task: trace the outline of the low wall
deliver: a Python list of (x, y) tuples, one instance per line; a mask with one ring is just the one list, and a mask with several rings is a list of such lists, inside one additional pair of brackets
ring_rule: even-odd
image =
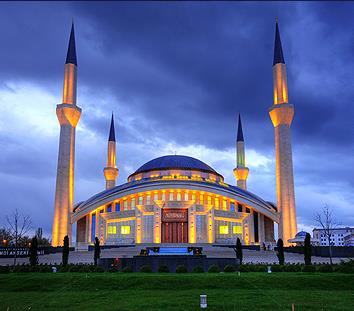
[(208, 258), (204, 255), (200, 256), (182, 255), (156, 255), (152, 256), (135, 256), (131, 258), (119, 258), (118, 260), (113, 258), (105, 258), (99, 259), (98, 264), (100, 266), (107, 272), (113, 265), (121, 269), (127, 266), (131, 267), (134, 272), (139, 272), (142, 266), (150, 266), (153, 272), (158, 272), (158, 268), (163, 265), (166, 265), (169, 269), (170, 272), (175, 272), (177, 266), (181, 265), (185, 266), (188, 272), (192, 272), (194, 268), (198, 266), (202, 268), (206, 272), (211, 265), (217, 265), (222, 272), (226, 265), (233, 265), (237, 268), (239, 265), (239, 261), (235, 258)]
[[(342, 258), (350, 257), (348, 258), (354, 257), (354, 247), (352, 246), (332, 246), (332, 257), (344, 257)], [(312, 246), (312, 256), (325, 257), (329, 257), (329, 247), (327, 246)], [(304, 252), (304, 247), (300, 246), (296, 246), (292, 247), (284, 247), (284, 251), (286, 252), (303, 254)]]

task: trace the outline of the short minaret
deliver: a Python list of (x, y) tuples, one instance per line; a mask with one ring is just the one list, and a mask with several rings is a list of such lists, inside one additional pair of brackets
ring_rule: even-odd
[(237, 181), (237, 186), (242, 189), (246, 190), (247, 188), (246, 183), (249, 171), (249, 170), (246, 166), (245, 157), (245, 153), (244, 140), (242, 126), (240, 114), (239, 115), (238, 122), (237, 143), (236, 141), (237, 156), (236, 160), (237, 166), (234, 170), (234, 174)]
[(108, 142), (107, 162), (107, 166), (104, 169), (104, 174), (106, 181), (106, 189), (109, 189), (115, 186), (118, 175), (119, 170), (116, 166), (116, 145), (115, 134), (114, 121), (113, 112), (112, 114), (109, 137)]
[(75, 148), (75, 128), (81, 116), (81, 109), (76, 105), (77, 83), (77, 66), (74, 27), (72, 23), (71, 31), (64, 72), (64, 78), (63, 97), (62, 104), (57, 105), (56, 112), (60, 125), (60, 133), (56, 184), (54, 217), (52, 231), (52, 246), (59, 246), (63, 245), (63, 239), (68, 234), (70, 243), (72, 240), (72, 226), (70, 217), (73, 210), (74, 190), (74, 170)]
[(274, 90), (274, 105), (270, 107), (269, 112), (275, 131), (276, 167), (276, 176), (277, 204), (280, 215), (280, 219), (278, 235), (283, 241), (285, 245), (289, 245), (288, 240), (294, 237), (297, 232), (297, 226), (295, 200), (293, 168), (292, 156), (291, 135), (290, 126), (292, 122), (294, 114), (294, 106), (288, 102), (288, 93), (286, 71), (286, 67), (283, 54), (278, 25), (276, 20), (275, 45), (274, 50), (273, 72)]

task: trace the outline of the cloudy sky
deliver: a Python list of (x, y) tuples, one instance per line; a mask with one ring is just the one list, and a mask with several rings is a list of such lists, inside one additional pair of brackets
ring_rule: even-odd
[(2, 3), (0, 7), (0, 201), (1, 218), (16, 208), (32, 217), (33, 227), (42, 227), (47, 236), (51, 233), (59, 132), (59, 126), (55, 113), (56, 104), (61, 102), (64, 63), (72, 18), (75, 22), (78, 62), (78, 104), (83, 111), (77, 130), (75, 180), (75, 202), (81, 201), (104, 189), (103, 168), (105, 164), (110, 115), (113, 110), (116, 120), (117, 160), (120, 171), (119, 183), (125, 182), (128, 175), (145, 162), (155, 157), (175, 153), (198, 157), (224, 175), (228, 183), (235, 184), (232, 172), (235, 165), (236, 118), (238, 113), (242, 113), (246, 150), (246, 158), (250, 171), (247, 188), (267, 200), (275, 201), (275, 173), (274, 130), (267, 111), (272, 104), (272, 64), (275, 24), (275, 17), (279, 16), (279, 24), (288, 75), (289, 98), (295, 109), (292, 131), (296, 199), (299, 230), (314, 227), (313, 214), (327, 203), (343, 225), (354, 225), (354, 34), (353, 3), (329, 2), (296, 3), (218, 2), (124, 2)]

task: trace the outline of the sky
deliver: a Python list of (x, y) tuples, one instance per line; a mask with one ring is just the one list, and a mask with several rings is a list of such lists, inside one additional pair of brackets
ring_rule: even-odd
[(353, 2), (164, 2), (0, 2), (0, 211), (0, 224), (16, 207), (21, 213), (31, 215), (33, 229), (42, 227), (45, 235), (50, 236), (54, 207), (54, 199), (59, 133), (59, 124), (54, 110), (62, 99), (63, 72), (71, 24), (74, 19), (78, 64), (78, 106), (82, 108), (82, 115), (76, 131), (75, 202), (81, 202), (105, 188), (103, 169), (105, 165), (110, 117), (114, 111), (117, 145), (118, 184), (126, 182), (126, 177), (147, 161), (159, 156), (174, 154), (193, 156), (207, 163), (224, 176), (227, 183), (234, 184), (235, 148), (238, 112), (242, 116), (247, 165), (250, 169), (247, 189), (269, 201), (276, 202), (274, 130), (268, 114), (269, 107), (273, 104), (272, 67), (276, 16), (278, 19), (288, 77), (289, 101), (295, 108), (295, 118), (291, 125), (298, 229), (310, 231), (315, 225), (314, 214), (327, 204), (343, 226), (354, 225), (354, 35)]

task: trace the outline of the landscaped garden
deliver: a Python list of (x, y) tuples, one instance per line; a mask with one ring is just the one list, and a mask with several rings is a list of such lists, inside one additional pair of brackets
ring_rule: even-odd
[(199, 310), (199, 294), (207, 294), (208, 310), (291, 310), (293, 303), (295, 310), (353, 310), (354, 300), (354, 279), (353, 274), (341, 273), (274, 272), (269, 274), (264, 272), (198, 273), (138, 273), (106, 272), (102, 273), (68, 272), (49, 273), (31, 272), (24, 273), (12, 272), (0, 274), (0, 310), (142, 310), (146, 311), (155, 310)]

